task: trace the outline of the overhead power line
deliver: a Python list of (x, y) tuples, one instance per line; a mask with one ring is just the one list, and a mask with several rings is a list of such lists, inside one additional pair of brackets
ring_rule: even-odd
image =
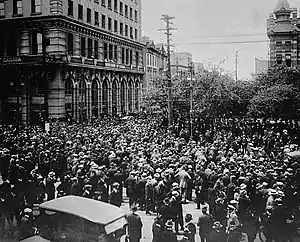
[(245, 44), (262, 43), (267, 43), (270, 41), (268, 40), (254, 40), (250, 41), (222, 41), (206, 42), (190, 42), (190, 44), (204, 45), (213, 44)]
[(230, 37), (236, 37), (251, 36), (265, 36), (268, 34), (264, 33), (245, 33), (241, 34), (232, 34), (216, 35), (211, 35), (197, 36), (193, 36), (193, 38), (215, 38)]

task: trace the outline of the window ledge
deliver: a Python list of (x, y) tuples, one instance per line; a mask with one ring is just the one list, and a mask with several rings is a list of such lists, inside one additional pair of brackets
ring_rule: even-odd
[[(23, 17), (23, 14), (13, 14), (12, 17)], [(6, 16), (0, 16), (2, 18)]]
[(31, 16), (35, 16), (43, 14), (41, 12), (37, 12), (35, 13), (31, 13)]

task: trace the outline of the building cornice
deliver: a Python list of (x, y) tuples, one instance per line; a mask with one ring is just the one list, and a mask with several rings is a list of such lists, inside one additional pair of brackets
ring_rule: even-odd
[(120, 36), (112, 32), (107, 31), (98, 27), (94, 26), (64, 15), (49, 15), (47, 16), (36, 16), (24, 17), (10, 18), (0, 19), (0, 24), (5, 23), (10, 23), (19, 25), (23, 28), (41, 28), (41, 26), (47, 28), (59, 27), (59, 28), (86, 35), (104, 40), (110, 42), (116, 43), (134, 48), (140, 49), (141, 51), (144, 47), (143, 43), (130, 39)]

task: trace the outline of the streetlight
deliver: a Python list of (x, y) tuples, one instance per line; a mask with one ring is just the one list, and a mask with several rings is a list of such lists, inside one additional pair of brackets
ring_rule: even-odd
[(188, 68), (189, 66), (190, 76), (190, 139), (194, 138), (193, 137), (193, 80), (194, 66), (193, 62), (190, 62)]

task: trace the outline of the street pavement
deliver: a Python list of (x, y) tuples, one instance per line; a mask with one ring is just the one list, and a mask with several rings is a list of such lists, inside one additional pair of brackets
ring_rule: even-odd
[[(142, 220), (143, 224), (143, 230), (141, 242), (151, 242), (152, 240), (152, 225), (156, 216), (155, 214), (151, 215), (150, 216), (145, 214), (145, 211), (138, 211), (138, 213)], [(199, 215), (201, 214), (201, 210), (197, 210), (196, 208), (196, 204), (193, 202), (189, 202), (191, 203), (185, 204), (183, 206), (183, 212), (184, 216), (188, 213), (192, 214), (193, 218), (193, 221), (196, 225)], [(125, 213), (130, 213), (129, 205), (127, 201), (125, 200), (121, 207)], [(198, 233), (198, 229), (197, 227), (196, 242), (200, 242), (200, 238)], [(248, 242), (247, 238), (244, 237), (242, 241), (244, 242)], [(258, 238), (254, 241), (257, 242), (262, 242)], [(180, 238), (180, 236), (177, 237)]]

